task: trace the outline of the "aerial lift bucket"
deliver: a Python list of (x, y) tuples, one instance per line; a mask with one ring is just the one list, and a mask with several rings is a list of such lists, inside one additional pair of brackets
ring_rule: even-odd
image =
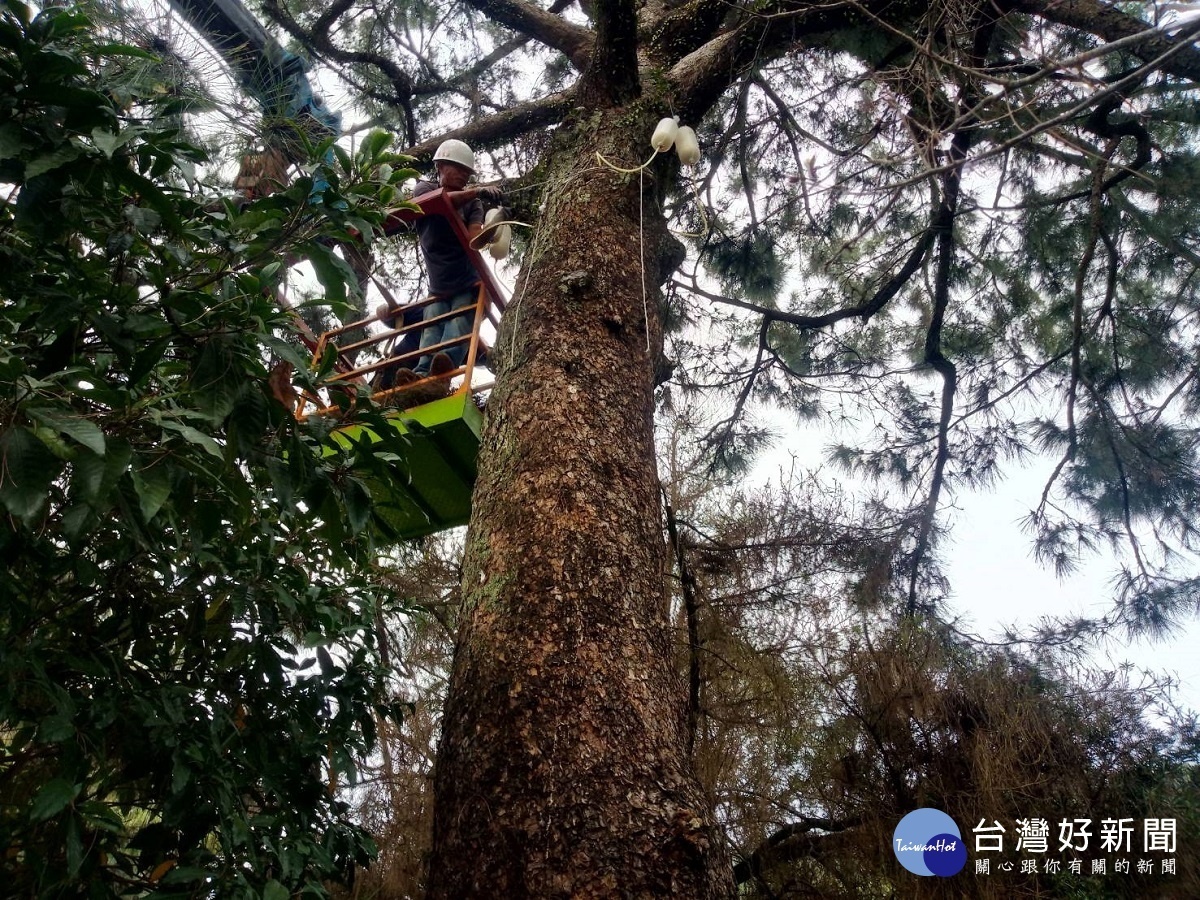
[[(492, 385), (491, 377), (480, 378), (481, 328), (486, 319), (496, 328), (505, 303), (499, 285), (476, 251), (469, 249), (469, 238), (460, 218), (440, 189), (417, 198), (422, 213), (404, 211), (389, 219), (384, 232), (393, 234), (421, 214), (446, 216), (482, 280), (474, 304), (424, 321), (424, 310), (438, 298), (430, 298), (329, 331), (318, 337), (313, 355), (314, 368), (332, 345), (342, 360), (366, 357), (366, 362), (338, 372), (329, 382), (331, 391), (344, 384), (348, 393), (373, 383), (372, 397), (378, 404), (395, 406), (383, 416), (387, 426), (403, 439), (387, 477), (364, 476), (376, 513), (398, 537), (409, 540), (468, 522), (483, 418), (478, 400)], [(376, 416), (372, 426), (355, 421), (352, 403), (347, 410), (325, 397), (304, 391), (295, 409), (298, 418), (319, 414), (341, 418), (342, 422), (329, 436), (330, 452), (383, 441)], [(465, 364), (443, 374), (383, 388), (377, 387), (401, 370), (413, 368), (420, 357), (466, 344)], [(473, 324), (467, 335), (421, 349), (393, 350), (413, 343), (426, 325), (470, 314)], [(395, 326), (361, 340), (339, 345), (339, 340), (378, 321)]]

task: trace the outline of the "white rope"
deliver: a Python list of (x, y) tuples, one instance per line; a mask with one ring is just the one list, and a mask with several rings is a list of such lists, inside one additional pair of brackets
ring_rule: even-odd
[(644, 189), (643, 182), (644, 166), (638, 169), (639, 179), (639, 255), (641, 274), (642, 298), (646, 338), (646, 351), (648, 355), (651, 349), (650, 338), (650, 322), (648, 312), (648, 306), (646, 280), (646, 270), (644, 254), (644, 227), (643, 204)]
[(646, 162), (635, 168), (625, 168), (617, 166), (608, 160), (598, 151), (595, 152), (597, 160), (605, 166), (620, 173), (627, 174), (639, 173), (651, 164), (658, 154), (658, 150), (654, 149), (651, 156)]
[(623, 174), (632, 174), (636, 172), (639, 176), (639, 258), (642, 293), (643, 315), (645, 325), (646, 345), (647, 354), (651, 353), (650, 326), (648, 307), (648, 293), (646, 283), (646, 271), (644, 245), (644, 170), (652, 163), (659, 153), (658, 149), (654, 148), (652, 154), (646, 162), (634, 168), (625, 168), (617, 166), (605, 158), (599, 151), (594, 152), (597, 160), (605, 166), (610, 169)]

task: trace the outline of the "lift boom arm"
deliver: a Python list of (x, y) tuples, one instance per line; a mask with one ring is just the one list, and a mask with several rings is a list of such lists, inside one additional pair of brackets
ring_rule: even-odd
[(227, 63), (241, 87), (257, 101), (268, 114), (303, 123), (310, 137), (319, 139), (341, 133), (341, 115), (329, 109), (321, 98), (314, 93), (307, 74), (307, 66), (301, 58), (285, 50), (238, 0), (169, 0), (172, 7), (187, 20)]

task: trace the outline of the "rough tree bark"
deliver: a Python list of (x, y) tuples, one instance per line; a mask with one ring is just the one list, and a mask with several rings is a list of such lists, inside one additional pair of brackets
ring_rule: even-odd
[[(661, 345), (657, 252), (666, 233), (646, 174), (646, 201), (639, 211), (639, 178), (600, 165), (594, 151), (627, 166), (645, 151), (654, 118), (629, 107), (593, 112), (564, 127), (548, 164), (547, 203), (497, 344), (500, 372), (489, 406), (464, 566), (464, 607), (435, 779), (435, 824), (429, 886), (430, 898), (676, 897), (709, 898), (732, 896), (731, 870), (685, 750), (686, 693), (673, 663), (663, 578), (665, 567), (652, 425), (654, 364)], [(639, 232), (646, 236), (645, 281), (639, 256)]]

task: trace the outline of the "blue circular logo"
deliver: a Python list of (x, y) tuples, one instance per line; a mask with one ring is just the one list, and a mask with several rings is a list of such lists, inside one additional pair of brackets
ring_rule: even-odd
[(931, 808), (922, 808), (909, 813), (898, 823), (893, 836), (893, 851), (897, 859), (904, 868), (917, 875), (947, 877), (957, 874), (965, 867), (967, 859), (967, 851), (959, 829), (954, 820), (942, 811)]

